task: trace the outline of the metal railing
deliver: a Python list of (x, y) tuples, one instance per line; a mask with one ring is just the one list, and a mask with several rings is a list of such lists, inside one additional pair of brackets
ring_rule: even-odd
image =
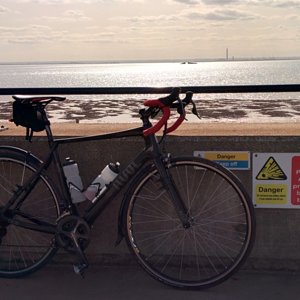
[[(172, 87), (117, 87), (72, 87), (68, 88), (64, 87), (60, 88), (54, 87), (42, 88), (0, 88), (0, 95), (12, 95), (16, 94), (33, 95), (69, 95), (108, 94), (163, 94), (172, 92)], [(191, 91), (195, 93), (211, 94), (212, 93), (270, 93), (293, 92), (300, 92), (300, 84), (283, 84), (277, 85), (247, 85), (213, 86), (185, 86), (181, 87), (181, 92)]]

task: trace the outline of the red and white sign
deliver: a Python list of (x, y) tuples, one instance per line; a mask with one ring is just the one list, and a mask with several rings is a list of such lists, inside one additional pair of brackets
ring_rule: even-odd
[(300, 205), (300, 156), (296, 156), (292, 157), (292, 163), (291, 182), (291, 201), (292, 205)]

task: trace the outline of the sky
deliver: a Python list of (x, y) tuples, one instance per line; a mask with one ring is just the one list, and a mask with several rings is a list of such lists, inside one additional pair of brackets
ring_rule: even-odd
[(277, 57), (300, 56), (300, 0), (281, 1), (277, 0), (141, 0), (0, 0), (0, 62), (57, 61), (113, 61), (130, 60), (197, 59), (224, 58), (228, 47), (229, 57)]

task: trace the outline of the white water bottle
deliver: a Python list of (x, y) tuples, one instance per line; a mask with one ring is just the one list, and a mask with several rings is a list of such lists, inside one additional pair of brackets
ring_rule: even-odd
[(73, 203), (79, 203), (85, 201), (85, 197), (82, 193), (83, 187), (82, 181), (80, 176), (78, 167), (77, 163), (69, 158), (66, 158), (65, 162), (63, 166), (63, 169), (69, 189), (71, 197)]
[(87, 189), (83, 193), (86, 198), (87, 199), (93, 202), (97, 200), (96, 196), (100, 195), (107, 189), (107, 185), (113, 181), (116, 177), (118, 175), (119, 171), (120, 164), (118, 162), (114, 164), (112, 163), (108, 164), (102, 171), (94, 180)]

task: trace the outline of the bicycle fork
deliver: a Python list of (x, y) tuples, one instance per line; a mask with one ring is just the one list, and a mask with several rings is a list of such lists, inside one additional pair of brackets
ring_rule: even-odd
[(168, 170), (168, 166), (170, 163), (170, 154), (168, 154), (163, 160), (162, 162), (161, 157), (162, 156), (155, 158), (154, 162), (157, 169), (160, 175), (163, 185), (163, 186), (167, 191), (168, 192), (173, 205), (176, 212), (182, 224), (183, 228), (187, 228), (191, 227), (191, 218), (190, 218), (188, 210), (180, 194), (170, 173)]

